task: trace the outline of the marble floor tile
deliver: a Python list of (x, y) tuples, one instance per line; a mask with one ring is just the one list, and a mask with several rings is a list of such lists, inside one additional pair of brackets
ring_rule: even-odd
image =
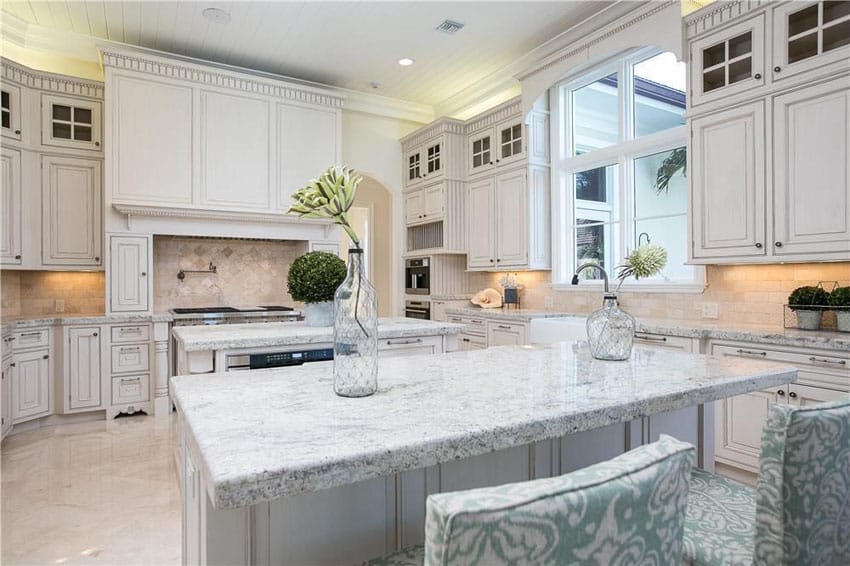
[(141, 415), (106, 421), (98, 421), (44, 428), (7, 437), (0, 449), (0, 502), (1, 564), (8, 565), (96, 564), (105, 565), (168, 565), (181, 563), (180, 498), (173, 458), (176, 425), (173, 419), (158, 419)]

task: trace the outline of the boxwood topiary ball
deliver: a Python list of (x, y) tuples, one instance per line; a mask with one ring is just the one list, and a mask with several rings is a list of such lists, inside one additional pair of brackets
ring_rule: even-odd
[(346, 277), (346, 265), (344, 261), (335, 255), (327, 252), (311, 252), (295, 259), (291, 265), (288, 274), (288, 292), (294, 300), (306, 303), (317, 303), (329, 301), (333, 301), (335, 291)]

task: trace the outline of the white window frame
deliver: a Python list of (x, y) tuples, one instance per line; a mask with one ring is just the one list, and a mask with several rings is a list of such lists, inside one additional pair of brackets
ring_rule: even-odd
[[(593, 68), (565, 78), (550, 89), (552, 164), (551, 170), (552, 202), (552, 289), (568, 291), (602, 289), (602, 280), (583, 280), (579, 286), (570, 285), (575, 268), (575, 242), (573, 231), (575, 197), (571, 179), (575, 173), (600, 167), (614, 165), (618, 167), (615, 197), (620, 214), (612, 225), (619, 225), (618, 238), (614, 248), (622, 251), (635, 245), (630, 239), (631, 226), (634, 220), (633, 192), (625, 189), (633, 184), (634, 160), (684, 146), (689, 150), (687, 125), (658, 132), (635, 139), (632, 99), (621, 94), (634, 89), (633, 65), (661, 53), (658, 48), (642, 48), (617, 57)], [(595, 150), (573, 157), (572, 129), (567, 127), (566, 117), (571, 115), (571, 92), (605, 77), (618, 72), (618, 144)], [(620, 291), (702, 293), (706, 288), (705, 266), (694, 266), (694, 280), (669, 282), (657, 280), (637, 280), (630, 278), (623, 283)], [(610, 270), (608, 276), (614, 281), (617, 275)]]

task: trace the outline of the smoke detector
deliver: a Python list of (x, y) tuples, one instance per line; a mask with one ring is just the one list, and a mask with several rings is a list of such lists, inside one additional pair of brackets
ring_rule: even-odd
[(449, 35), (453, 35), (464, 27), (465, 24), (454, 21), (446, 19), (435, 28), (435, 30)]

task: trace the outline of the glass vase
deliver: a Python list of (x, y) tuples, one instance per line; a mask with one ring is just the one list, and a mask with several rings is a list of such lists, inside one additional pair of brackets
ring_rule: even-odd
[(604, 296), (603, 307), (590, 315), (587, 320), (587, 327), (588, 343), (591, 354), (594, 358), (602, 360), (625, 360), (630, 358), (634, 340), (635, 324), (634, 318), (620, 308), (616, 295), (610, 294)]
[(335, 292), (334, 301), (334, 390), (337, 395), (348, 397), (362, 397), (374, 394), (377, 390), (377, 296), (375, 288), (365, 276), (363, 261), (363, 249), (353, 248), (349, 250), (347, 275), (345, 279)]

